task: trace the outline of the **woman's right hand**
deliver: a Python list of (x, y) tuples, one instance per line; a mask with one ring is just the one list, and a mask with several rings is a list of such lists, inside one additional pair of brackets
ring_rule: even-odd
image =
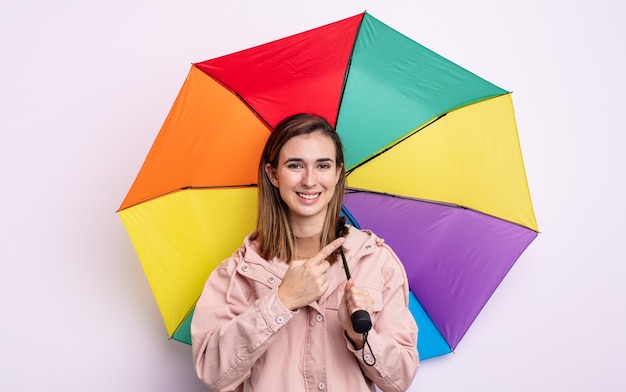
[(328, 290), (328, 285), (326, 273), (331, 264), (325, 259), (344, 243), (345, 238), (339, 237), (323, 248), (314, 256), (308, 259), (291, 261), (288, 268), (278, 289), (278, 296), (281, 302), (289, 309), (293, 311), (305, 306), (319, 299)]

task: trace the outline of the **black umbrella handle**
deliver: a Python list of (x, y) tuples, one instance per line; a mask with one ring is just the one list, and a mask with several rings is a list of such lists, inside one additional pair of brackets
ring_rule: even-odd
[(372, 328), (372, 324), (370, 316), (368, 312), (364, 310), (356, 310), (351, 316), (352, 325), (355, 332), (363, 334), (368, 332)]

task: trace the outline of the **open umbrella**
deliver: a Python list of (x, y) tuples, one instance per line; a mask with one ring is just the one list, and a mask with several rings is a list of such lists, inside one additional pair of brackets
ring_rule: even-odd
[(226, 56), (193, 64), (181, 90), (138, 175), (119, 211), (150, 283), (171, 337), (189, 343), (189, 321), (205, 280), (218, 263), (229, 256), (255, 226), (257, 166), (265, 140), (278, 121), (290, 114), (309, 111), (326, 117), (337, 128), (345, 147), (348, 190), (345, 199), (345, 212), (356, 226), (374, 230), (394, 248), (406, 266), (411, 292), (410, 307), (420, 327), (418, 348), (422, 359), (452, 351), (515, 261), (538, 233), (522, 160), (510, 93), (490, 83), (429, 50), (365, 13)]

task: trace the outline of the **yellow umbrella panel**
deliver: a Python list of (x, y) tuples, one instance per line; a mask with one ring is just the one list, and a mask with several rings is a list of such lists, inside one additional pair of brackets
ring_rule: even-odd
[(510, 93), (486, 100), (452, 111), (351, 172), (348, 177), (348, 186), (413, 198), (461, 205), (538, 231), (527, 183)]
[(163, 317), (169, 336), (173, 336), (179, 326), (190, 313), (209, 274), (217, 265), (241, 245), (243, 238), (255, 229), (256, 205), (256, 188), (238, 188), (234, 189), (189, 189), (154, 199), (120, 211), (120, 215), (138, 255)]

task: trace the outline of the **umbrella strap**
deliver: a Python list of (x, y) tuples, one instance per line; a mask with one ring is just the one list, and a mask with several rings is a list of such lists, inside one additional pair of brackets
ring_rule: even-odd
[[(363, 346), (361, 349), (362, 359), (365, 364), (369, 366), (374, 366), (376, 363), (376, 359), (368, 340), (368, 332), (364, 332), (366, 333), (363, 333)], [(344, 331), (344, 335), (356, 350), (357, 345), (356, 344), (348, 335), (346, 331)], [(372, 361), (370, 363), (369, 361), (366, 357), (365, 350), (366, 352), (366, 346), (371, 356)]]
[[(365, 364), (369, 366), (374, 366), (376, 363), (376, 359), (368, 340), (368, 332), (364, 332), (366, 333), (363, 333), (363, 342), (362, 355), (362, 359)], [(366, 348), (366, 346), (369, 352), (370, 352), (372, 361), (370, 363), (366, 358), (366, 353), (365, 355)]]

